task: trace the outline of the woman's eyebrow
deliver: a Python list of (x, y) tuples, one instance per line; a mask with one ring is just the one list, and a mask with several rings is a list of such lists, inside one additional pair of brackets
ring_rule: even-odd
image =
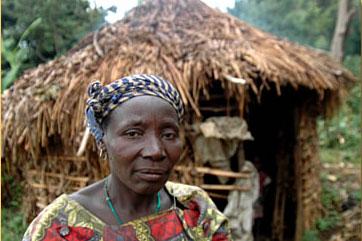
[(132, 119), (130, 120), (124, 121), (122, 124), (122, 126), (139, 126), (143, 124), (144, 124), (144, 120), (140, 119)]
[(178, 122), (176, 122), (173, 120), (167, 120), (163, 122), (162, 122), (160, 126), (163, 127), (179, 128), (179, 126)]

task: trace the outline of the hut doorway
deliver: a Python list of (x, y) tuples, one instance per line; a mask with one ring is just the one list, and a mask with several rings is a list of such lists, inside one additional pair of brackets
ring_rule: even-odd
[[(254, 141), (244, 143), (245, 155), (245, 159), (252, 161), (258, 170), (260, 177), (260, 198), (259, 203), (262, 207), (262, 213), (254, 221), (254, 225), (253, 229), (255, 240), (270, 240), (264, 237), (272, 237), (272, 240), (293, 240), (295, 232), (296, 208), (297, 202), (295, 194), (294, 163), (294, 148), (296, 143), (297, 127), (297, 114), (296, 110), (297, 104), (296, 92), (290, 88), (285, 88), (279, 97), (275, 90), (264, 91), (261, 97), (260, 104), (255, 98), (250, 101), (248, 106), (248, 110), (244, 115), (250, 131), (254, 137)], [(266, 178), (270, 178), (270, 183), (264, 181)]]
[[(259, 175), (270, 180), (263, 185), (263, 179), (260, 184), (261, 188), (260, 198), (258, 202), (262, 207), (262, 212), (254, 221), (253, 233), (256, 240), (294, 240), (296, 221), (296, 205), (297, 205), (294, 175), (294, 149), (296, 141), (297, 129), (297, 114), (296, 116), (297, 102), (296, 93), (292, 88), (286, 87), (282, 90), (283, 95), (278, 95), (275, 90), (263, 91), (259, 102), (255, 95), (251, 93), (250, 98), (244, 114), (244, 118), (248, 124), (248, 128), (254, 138), (253, 141), (243, 141), (245, 160), (252, 162), (258, 170)], [(203, 117), (203, 121), (208, 118), (214, 116), (239, 116), (237, 102), (231, 97), (228, 101), (217, 82), (216, 85), (209, 89), (210, 97), (208, 100), (201, 97), (199, 102)], [(227, 200), (219, 197), (211, 197), (220, 210), (223, 211), (227, 204)], [(204, 184), (221, 184), (216, 176), (204, 175)], [(230, 159), (230, 166), (233, 171), (239, 171), (238, 159), (236, 155)], [(220, 191), (215, 193), (226, 196), (230, 193), (226, 191)], [(229, 179), (226, 184), (233, 184), (236, 179)]]

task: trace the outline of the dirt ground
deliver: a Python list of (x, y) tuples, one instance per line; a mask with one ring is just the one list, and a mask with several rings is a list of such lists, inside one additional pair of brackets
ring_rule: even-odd
[[(326, 184), (332, 186), (338, 190), (339, 198), (340, 199), (338, 203), (337, 210), (341, 218), (336, 228), (330, 231), (320, 233), (321, 241), (361, 241), (361, 203), (360, 199), (361, 183), (361, 164), (357, 165), (343, 162), (337, 164), (333, 164), (327, 163), (323, 164), (323, 173), (326, 177)], [(355, 196), (359, 194), (359, 198)]]

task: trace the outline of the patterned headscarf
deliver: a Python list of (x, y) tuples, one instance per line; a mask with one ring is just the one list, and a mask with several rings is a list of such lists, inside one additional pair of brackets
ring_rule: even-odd
[(104, 86), (98, 81), (92, 83), (88, 88), (88, 96), (86, 114), (89, 128), (91, 133), (95, 136), (97, 142), (101, 140), (103, 136), (103, 132), (100, 127), (105, 118), (117, 107), (122, 103), (134, 97), (147, 95), (159, 97), (171, 104), (177, 113), (179, 122), (181, 122), (183, 118), (184, 112), (183, 104), (179, 94), (175, 88), (167, 81), (158, 76), (148, 75), (132, 75), (115, 81), (108, 85)]

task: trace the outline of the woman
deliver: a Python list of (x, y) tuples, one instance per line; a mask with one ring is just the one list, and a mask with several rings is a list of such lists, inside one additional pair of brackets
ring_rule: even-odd
[(110, 161), (110, 176), (68, 196), (65, 193), (44, 209), (29, 227), (24, 236), (23, 240), (231, 240), (230, 232), (227, 219), (216, 207), (204, 191), (197, 187), (167, 182), (170, 173), (179, 159), (182, 149), (182, 143), (179, 133), (180, 123), (183, 118), (183, 105), (176, 89), (168, 82), (156, 76), (148, 75), (137, 75), (123, 78), (103, 87), (99, 82), (92, 83), (88, 90), (89, 98), (87, 102), (88, 106), (86, 111), (88, 123), (91, 133), (95, 136), (101, 155)]

